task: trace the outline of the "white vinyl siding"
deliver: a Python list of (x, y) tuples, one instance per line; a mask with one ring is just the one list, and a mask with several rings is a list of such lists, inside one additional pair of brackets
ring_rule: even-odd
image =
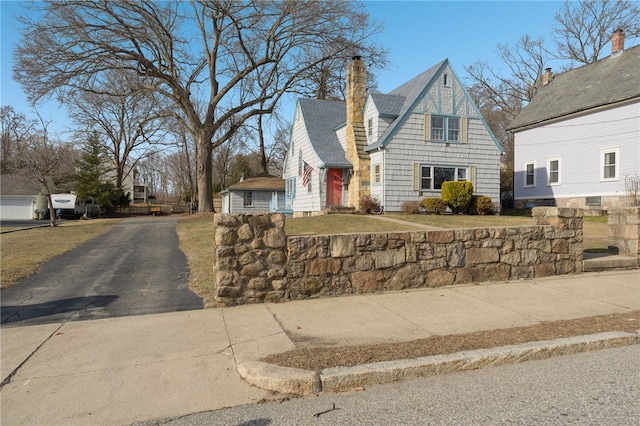
[[(575, 117), (516, 133), (514, 140), (514, 178), (515, 198), (520, 200), (573, 198), (598, 196), (625, 197), (625, 176), (640, 174), (640, 118), (638, 114), (640, 102), (625, 105)], [(537, 159), (539, 166), (544, 166), (551, 150), (554, 157), (560, 158), (559, 185), (550, 185), (546, 182), (540, 181), (536, 187), (527, 188), (524, 184), (524, 162)], [(604, 178), (604, 152), (615, 152), (615, 179)], [(545, 181), (548, 173), (541, 173), (537, 177)], [(609, 172), (613, 172), (613, 167), (609, 167)]]

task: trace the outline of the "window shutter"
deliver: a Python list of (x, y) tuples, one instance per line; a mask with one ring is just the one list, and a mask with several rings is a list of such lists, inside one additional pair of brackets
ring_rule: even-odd
[(425, 140), (431, 140), (431, 114), (425, 114), (424, 118)]
[(417, 191), (420, 190), (420, 164), (418, 163), (414, 163), (413, 180), (413, 190)]
[(468, 131), (467, 133), (468, 122), (468, 118), (466, 117), (462, 117), (461, 120), (461, 131), (460, 140), (462, 144), (467, 144), (468, 142), (467, 137)]
[(478, 192), (476, 191), (477, 171), (477, 167), (475, 166), (470, 166), (470, 181), (473, 185), (473, 188), (474, 192)]

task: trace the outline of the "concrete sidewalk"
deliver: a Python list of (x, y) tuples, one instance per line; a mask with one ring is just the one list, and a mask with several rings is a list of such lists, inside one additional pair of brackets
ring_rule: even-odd
[[(128, 424), (139, 421), (178, 416), (276, 398), (268, 389), (305, 393), (318, 390), (318, 383), (325, 390), (355, 383), (365, 375), (371, 383), (388, 380), (382, 376), (389, 371), (415, 371), (422, 360), (402, 361), (316, 373), (277, 367), (258, 362), (261, 357), (299, 347), (331, 346), (406, 341), (435, 335), (456, 334), (534, 324), (542, 322), (640, 310), (640, 270), (635, 270), (598, 272), (533, 280), (449, 287), (237, 307), (23, 327), (3, 327), (1, 331), (2, 424)], [(573, 339), (585, 349), (604, 347), (610, 342), (620, 345), (638, 343), (638, 334), (610, 333), (605, 335)], [(498, 348), (483, 355), (484, 359), (499, 356), (505, 358), (505, 348)], [(467, 364), (473, 369), (494, 363)], [(508, 348), (508, 359), (512, 350), (530, 351), (526, 348)], [(439, 357), (440, 366), (450, 358)], [(453, 364), (462, 365), (458, 358)]]

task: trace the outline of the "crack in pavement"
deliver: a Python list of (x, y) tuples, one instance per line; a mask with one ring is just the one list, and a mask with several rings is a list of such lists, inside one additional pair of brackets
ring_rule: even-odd
[(39, 345), (19, 364), (0, 384), (0, 391), (6, 385), (10, 383), (13, 377), (26, 362), (45, 344), (55, 335), (59, 332), (59, 330), (67, 323), (61, 323), (43, 342)]

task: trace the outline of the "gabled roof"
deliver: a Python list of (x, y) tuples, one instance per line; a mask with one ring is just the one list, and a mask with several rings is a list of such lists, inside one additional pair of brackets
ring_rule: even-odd
[(391, 95), (387, 94), (377, 93), (373, 93), (370, 95), (378, 111), (381, 116), (397, 117), (400, 113), (406, 99), (404, 96)]
[(228, 190), (232, 190), (275, 191), (285, 191), (285, 181), (280, 177), (273, 176), (266, 174), (262, 174), (256, 176), (244, 179), (244, 180), (229, 186)]
[(587, 65), (557, 75), (548, 86), (541, 89), (533, 99), (520, 113), (511, 124), (509, 130), (516, 130), (524, 127), (533, 126), (549, 120), (639, 97), (640, 93), (640, 46), (635, 46)]
[[(399, 119), (394, 120), (376, 143), (372, 144), (365, 148), (366, 151), (372, 151), (382, 146), (386, 146), (394, 133), (396, 128), (404, 121), (403, 119), (415, 106), (417, 102), (424, 94), (439, 71), (449, 60), (445, 60), (437, 64), (406, 83), (391, 91), (388, 95), (395, 97), (398, 104), (400, 104), (400, 98), (404, 99), (401, 104), (393, 107), (397, 109), (397, 116)], [(383, 102), (387, 102), (391, 99), (385, 97)]]
[(344, 149), (340, 143), (334, 129), (344, 123), (346, 115), (346, 103), (339, 101), (334, 101), (310, 99), (300, 99), (298, 101), (302, 114), (306, 128), (312, 147), (320, 159), (326, 166), (340, 167), (350, 167), (351, 163), (346, 157)]
[(21, 175), (0, 175), (0, 195), (10, 196), (35, 196), (39, 194), (41, 190), (41, 185), (32, 178)]

